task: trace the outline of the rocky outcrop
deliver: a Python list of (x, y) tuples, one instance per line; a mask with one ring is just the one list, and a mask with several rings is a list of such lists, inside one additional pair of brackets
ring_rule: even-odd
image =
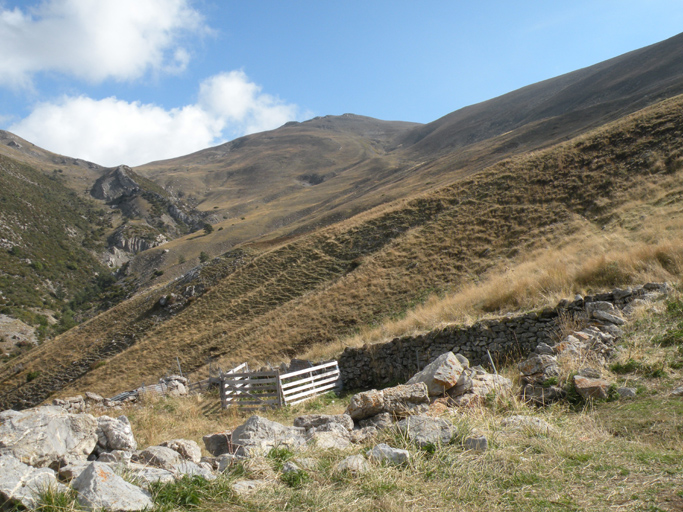
[(140, 192), (141, 188), (135, 179), (136, 176), (130, 167), (122, 165), (106, 173), (96, 180), (90, 191), (91, 194), (94, 198), (103, 200), (108, 203), (116, 201), (126, 196), (130, 196)]
[(463, 366), (452, 352), (447, 352), (438, 357), (410, 379), (406, 384), (414, 384), (419, 382), (423, 382), (427, 385), (429, 396), (436, 396), (443, 395), (449, 389), (456, 385), (463, 371)]
[(88, 414), (69, 414), (60, 407), (47, 406), (23, 411), (8, 410), (0, 413), (0, 454), (10, 454), (19, 460), (34, 467), (56, 466), (76, 461), (84, 461), (93, 451), (98, 441), (97, 430), (98, 424), (94, 417)]
[(122, 415), (117, 418), (112, 418), (105, 415), (97, 418), (97, 427), (98, 445), (102, 451), (112, 451), (116, 450), (133, 452), (137, 449), (137, 443), (134, 437), (130, 423), (127, 417)]

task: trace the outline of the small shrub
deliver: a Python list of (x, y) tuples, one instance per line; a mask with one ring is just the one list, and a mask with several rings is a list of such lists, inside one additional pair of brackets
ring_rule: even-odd
[(281, 475), (281, 481), (291, 488), (299, 488), (309, 481), (310, 481), (310, 477), (306, 471), (300, 470), (290, 471)]
[(289, 449), (285, 447), (276, 447), (271, 449), (267, 455), (267, 458), (274, 461), (274, 465), (276, 470), (280, 471), (285, 463), (290, 460), (294, 457), (294, 453)]
[(205, 223), (203, 227), (204, 232), (208, 235), (208, 234), (212, 233), (214, 229), (212, 225), (209, 223)]
[(209, 254), (203, 251), (202, 251), (199, 256), (199, 259), (201, 263), (203, 263), (207, 262), (210, 258)]
[(630, 358), (626, 363), (616, 363), (610, 366), (611, 371), (617, 374), (623, 374), (632, 373), (641, 369), (642, 365), (638, 362)]
[(153, 272), (153, 275), (156, 277), (162, 276), (164, 273), (164, 271), (158, 269)]
[(159, 506), (164, 507), (179, 507), (186, 508), (195, 507), (200, 504), (204, 488), (206, 488), (208, 483), (203, 477), (197, 476), (190, 477), (186, 475), (180, 479), (173, 482), (163, 484), (159, 482), (154, 482), (150, 484), (150, 490), (154, 498), (154, 502)]
[(41, 372), (36, 370), (35, 371), (31, 371), (26, 374), (26, 382), (30, 382), (34, 380), (40, 376)]

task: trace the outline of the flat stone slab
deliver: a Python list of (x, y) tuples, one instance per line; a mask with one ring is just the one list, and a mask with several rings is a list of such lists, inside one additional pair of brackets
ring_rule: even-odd
[(359, 476), (370, 470), (370, 465), (362, 455), (353, 455), (344, 459), (336, 466), (335, 470), (338, 472), (347, 472), (353, 476)]
[(608, 393), (611, 383), (603, 379), (590, 378), (579, 375), (575, 375), (573, 381), (577, 392), (585, 399), (604, 399), (608, 397)]
[(400, 421), (396, 425), (411, 441), (421, 448), (431, 445), (435, 446), (448, 445), (456, 433), (455, 425), (441, 418), (434, 418), (426, 416), (413, 416)]
[(242, 495), (247, 494), (265, 486), (269, 484), (269, 482), (265, 480), (240, 480), (233, 483), (232, 486), (233, 489), (237, 494)]
[(388, 463), (394, 465), (398, 465), (408, 461), (410, 457), (410, 454), (407, 450), (394, 448), (384, 443), (381, 443), (368, 452), (368, 455), (371, 459), (381, 463)]

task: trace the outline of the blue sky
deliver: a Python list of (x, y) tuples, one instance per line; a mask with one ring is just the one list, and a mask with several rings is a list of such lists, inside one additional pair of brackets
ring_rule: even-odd
[(658, 42), (683, 31), (683, 7), (680, 0), (576, 0), (572, 2), (525, 1), (333, 1), (87, 0), (0, 1), (0, 126), (52, 151), (109, 165), (134, 165), (185, 154), (255, 131), (275, 128), (289, 120), (349, 112), (383, 119), (430, 122), (458, 108)]

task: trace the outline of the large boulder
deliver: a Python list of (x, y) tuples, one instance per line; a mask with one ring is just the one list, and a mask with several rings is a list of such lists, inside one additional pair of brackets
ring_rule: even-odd
[(1, 501), (20, 505), (29, 509), (34, 509), (39, 503), (41, 494), (49, 489), (61, 492), (66, 492), (67, 488), (58, 482), (54, 471), (48, 468), (35, 468), (21, 462), (11, 455), (2, 455), (0, 459), (0, 493)]
[(434, 418), (426, 416), (412, 416), (403, 420), (399, 421), (396, 425), (400, 431), (410, 439), (414, 443), (421, 448), (432, 446), (439, 446), (449, 444), (456, 433), (456, 428), (452, 423), (440, 418)]
[(352, 397), (348, 406), (345, 412), (354, 420), (361, 420), (375, 415), (383, 411), (384, 405), (384, 392), (372, 389), (374, 390), (358, 393)]
[(101, 509), (120, 512), (129, 511), (136, 511), (153, 508), (153, 503), (149, 493), (140, 488), (129, 483), (119, 476), (106, 464), (98, 462), (92, 462), (72, 483), (72, 487), (78, 491), (78, 502), (88, 510), (97, 510)]
[(60, 407), (47, 406), (21, 411), (8, 410), (0, 413), (0, 454), (10, 454), (21, 461), (35, 467), (57, 466), (86, 459), (93, 451), (97, 443), (97, 422), (94, 417), (88, 414), (70, 414)]
[(160, 443), (160, 446), (169, 448), (175, 451), (183, 457), (183, 459), (193, 462), (197, 465), (201, 460), (201, 449), (195, 441), (182, 439), (174, 439)]
[(491, 393), (495, 393), (498, 395), (504, 395), (510, 392), (512, 388), (512, 383), (510, 379), (497, 374), (477, 374), (472, 377), (472, 387), (470, 392), (481, 397), (486, 397)]
[(443, 395), (445, 391), (456, 385), (460, 376), (464, 370), (463, 366), (453, 352), (448, 352), (441, 355), (435, 360), (426, 366), (423, 370), (416, 374), (409, 380), (407, 384), (415, 384), (423, 381), (427, 386), (429, 395), (434, 396)]
[(240, 447), (242, 454), (251, 456), (259, 454), (264, 454), (274, 447), (281, 446), (292, 448), (300, 447), (306, 445), (306, 440), (303, 435), (305, 429), (297, 427), (287, 427), (281, 424), (256, 415), (253, 415), (246, 422), (235, 429), (232, 434), (232, 442)]
[(137, 450), (137, 443), (133, 434), (131, 425), (127, 417), (124, 415), (114, 418), (104, 415), (97, 418), (97, 426), (98, 446), (104, 451), (110, 451), (119, 450), (131, 452)]

